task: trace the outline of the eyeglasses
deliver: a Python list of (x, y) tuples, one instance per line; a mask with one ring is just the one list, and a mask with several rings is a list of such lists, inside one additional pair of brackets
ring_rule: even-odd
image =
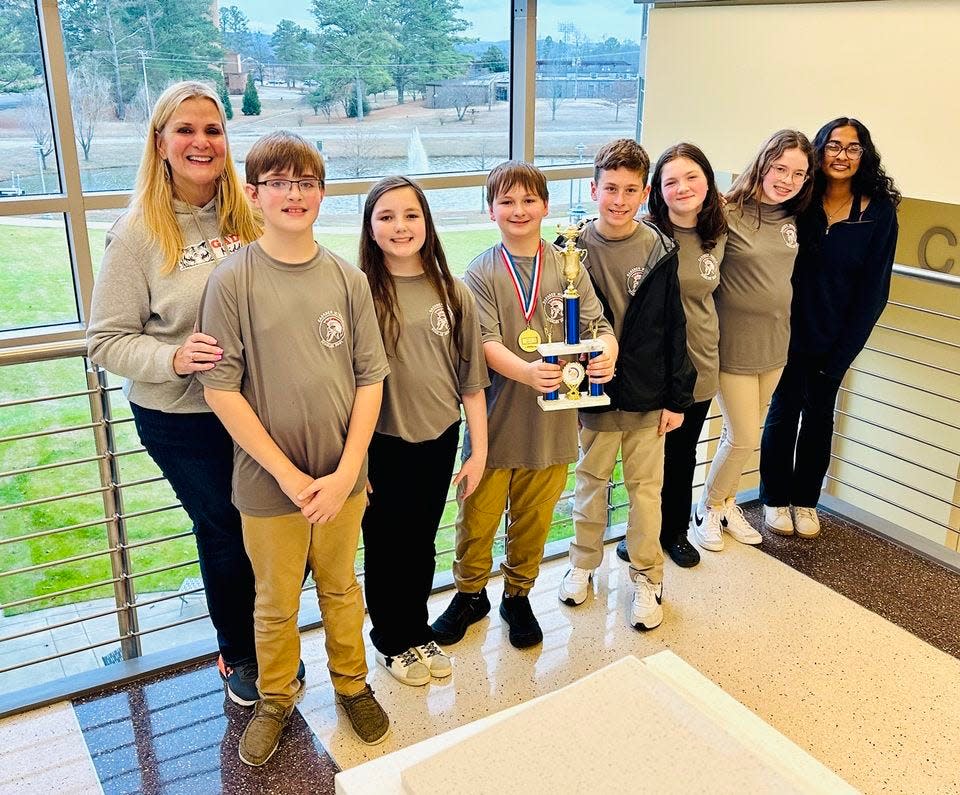
[(803, 184), (810, 176), (804, 171), (798, 171), (791, 173), (789, 169), (776, 163), (769, 168), (768, 173), (772, 172), (777, 180), (794, 184)]
[(259, 181), (254, 184), (261, 186), (265, 186), (270, 190), (279, 193), (284, 193), (289, 192), (293, 185), (297, 185), (299, 189), (302, 193), (311, 193), (318, 190), (320, 186), (320, 181), (315, 178), (308, 178), (299, 180), (279, 179), (272, 179), (264, 181)]
[(864, 149), (859, 143), (851, 143), (845, 146), (836, 141), (830, 141), (824, 145), (824, 152), (833, 157), (837, 156), (842, 152), (846, 152), (848, 158), (852, 160), (857, 160), (862, 156)]

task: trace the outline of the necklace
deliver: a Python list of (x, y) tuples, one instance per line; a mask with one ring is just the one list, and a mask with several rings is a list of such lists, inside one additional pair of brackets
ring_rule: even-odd
[(825, 199), (823, 206), (827, 215), (828, 225), (842, 212), (844, 208), (848, 207), (852, 203), (853, 197), (852, 195), (847, 199), (837, 208), (831, 213)]

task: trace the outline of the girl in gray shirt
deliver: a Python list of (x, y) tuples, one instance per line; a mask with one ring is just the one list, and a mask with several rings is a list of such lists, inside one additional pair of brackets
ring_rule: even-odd
[(402, 683), (418, 686), (452, 674), (451, 661), (434, 642), (426, 608), (435, 570), (435, 539), (451, 481), (460, 432), (460, 408), (463, 404), (472, 443), (470, 452), (453, 481), (464, 498), (473, 491), (484, 471), (487, 453), (485, 388), (489, 383), (475, 300), (462, 281), (451, 276), (423, 191), (412, 181), (400, 176), (381, 179), (368, 194), (364, 211), (359, 262), (368, 279), (390, 365), (380, 417), (369, 450), (369, 505), (363, 519), (365, 589), (377, 661)]
[(714, 294), (719, 325), (719, 402), (724, 420), (719, 447), (712, 462), (694, 518), (694, 534), (702, 549), (722, 551), (724, 530), (741, 543), (760, 544), (762, 537), (746, 520), (735, 498), (746, 461), (757, 447), (768, 404), (786, 361), (790, 330), (791, 280), (797, 249), (795, 215), (809, 203), (814, 156), (810, 141), (799, 131), (782, 130), (770, 136), (727, 194), (724, 210), (729, 227), (719, 290)]

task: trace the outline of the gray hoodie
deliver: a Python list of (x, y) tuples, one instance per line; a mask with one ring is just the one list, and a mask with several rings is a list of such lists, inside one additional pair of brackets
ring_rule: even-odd
[(109, 371), (125, 378), (124, 391), (130, 401), (142, 407), (173, 413), (209, 412), (203, 397), (202, 387), (193, 376), (180, 377), (173, 369), (173, 358), (177, 349), (194, 330), (199, 301), (211, 271), (224, 255), (241, 247), (239, 238), (220, 234), (216, 201), (212, 201), (200, 209), (179, 201), (174, 202), (176, 217), (186, 241), (178, 263), (169, 274), (161, 274), (161, 255), (155, 243), (147, 234), (142, 222), (127, 210), (107, 233), (104, 257), (93, 292), (91, 316), (87, 331), (88, 353), (91, 360)]

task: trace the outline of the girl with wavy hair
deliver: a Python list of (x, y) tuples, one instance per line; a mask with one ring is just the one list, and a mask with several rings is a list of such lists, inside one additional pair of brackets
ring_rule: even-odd
[(248, 706), (259, 700), (253, 626), (254, 580), (243, 545), (240, 516), (230, 501), (234, 443), (209, 408), (194, 374), (214, 368), (222, 353), (216, 339), (195, 331), (198, 304), (211, 270), (227, 254), (261, 234), (230, 156), (223, 108), (213, 87), (199, 82), (179, 82), (166, 89), (156, 101), (130, 207), (108, 231), (102, 264), (94, 290), (87, 336), (90, 360), (125, 379), (124, 385), (140, 440), (172, 487), (192, 523), (211, 621), (216, 629), (220, 655), (218, 666), (232, 701)]
[(720, 282), (715, 298), (719, 327), (719, 403), (724, 421), (720, 442), (705, 482), (704, 492), (694, 514), (694, 534), (702, 549), (722, 551), (724, 531), (740, 543), (757, 545), (763, 537), (748, 523), (735, 499), (747, 460), (757, 446), (768, 403), (786, 362), (790, 333), (791, 280), (798, 247), (796, 217), (811, 200), (814, 150), (803, 132), (782, 129), (770, 136), (727, 194), (724, 212), (729, 227)]
[(813, 139), (820, 166), (814, 174), (811, 206), (798, 219), (800, 247), (795, 274), (790, 347), (786, 366), (771, 403), (761, 443), (761, 492), (765, 523), (774, 533), (812, 538), (821, 532), (816, 506), (829, 463), (835, 400), (844, 374), (864, 346), (887, 301), (898, 234), (896, 208), (902, 196), (886, 174), (868, 128), (855, 118), (840, 117), (826, 123)]

